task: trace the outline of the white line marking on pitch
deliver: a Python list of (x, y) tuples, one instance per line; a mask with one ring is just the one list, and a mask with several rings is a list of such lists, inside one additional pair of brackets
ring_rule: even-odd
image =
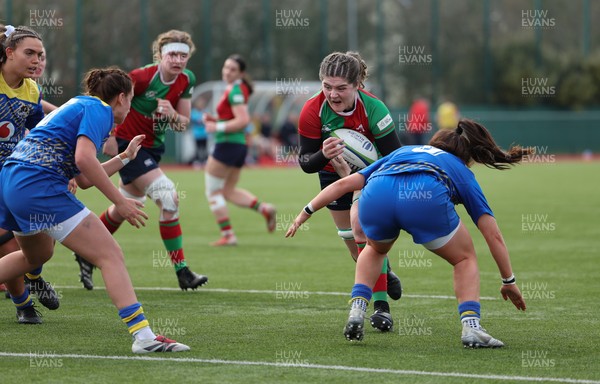
[[(201, 287), (197, 290), (210, 292), (229, 293), (239, 293), (262, 294), (276, 294), (283, 291), (271, 290), (244, 290), (236, 289), (214, 288), (205, 288)], [(423, 295), (403, 294), (402, 297), (411, 298), (438, 299), (447, 299), (456, 300), (456, 296), (436, 295)], [(180, 291), (180, 288), (166, 287), (133, 287), (137, 291)], [(306, 291), (305, 293), (309, 295), (321, 295), (344, 296), (349, 296), (349, 292), (340, 292)], [(85, 289), (81, 286), (63, 286), (55, 285), (54, 289)], [(496, 297), (480, 297), (480, 300), (498, 300)], [(94, 287), (94, 289), (104, 290), (106, 287)]]
[[(454, 377), (478, 379), (493, 380), (503, 380), (537, 382), (555, 382), (570, 383), (593, 384), (600, 384), (600, 381), (566, 378), (540, 377), (497, 375), (474, 374), (455, 372), (442, 372), (407, 370), (401, 370), (378, 368), (357, 367), (334, 365), (310, 364), (295, 364), (277, 363), (257, 361), (244, 361), (213, 359), (187, 358), (169, 358), (142, 356), (109, 356), (93, 355), (71, 354), (44, 354), (39, 357), (48, 358), (66, 358), (83, 359), (116, 360), (155, 361), (159, 361), (212, 364), (236, 365), (245, 366), (256, 366), (311, 369), (324, 370), (347, 371), (374, 373), (383, 373), (399, 375), (405, 375), (447, 377)], [(20, 353), (0, 352), (0, 356), (9, 357), (18, 357), (35, 358), (38, 356), (34, 353)]]

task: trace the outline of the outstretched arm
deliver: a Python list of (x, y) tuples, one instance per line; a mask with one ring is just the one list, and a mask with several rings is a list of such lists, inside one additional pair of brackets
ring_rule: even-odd
[[(138, 135), (133, 138), (124, 152), (102, 163), (101, 165), (105, 172), (110, 177), (124, 166), (123, 160), (128, 159), (127, 162), (136, 158), (139, 149), (141, 148), (141, 143), (145, 137), (145, 135)], [(95, 184), (82, 172), (75, 179), (78, 186), (82, 189), (87, 189)], [(82, 145), (88, 144), (87, 142)]]
[[(106, 171), (96, 157), (96, 148), (94, 143), (87, 137), (82, 135), (77, 139), (77, 143), (75, 151), (75, 161), (76, 165), (81, 172), (76, 178), (79, 184), (85, 177), (85, 181), (99, 189), (115, 206), (119, 214), (127, 220), (130, 224), (139, 228), (140, 225), (145, 226), (144, 220), (149, 217), (139, 209), (143, 207), (142, 203), (133, 199), (126, 198), (122, 195), (109, 178)], [(115, 162), (122, 162), (117, 159), (112, 161), (108, 166), (112, 168)]]
[[(286, 237), (293, 237), (299, 227), (310, 218), (312, 214), (343, 195), (346, 193), (362, 189), (365, 183), (364, 176), (358, 173), (357, 173), (341, 179), (323, 189), (300, 213), (296, 218), (286, 233)], [(307, 207), (312, 213), (310, 214), (306, 211)]]
[[(501, 233), (496, 221), (494, 217), (488, 214), (483, 214), (478, 220), (477, 225), (485, 240), (499, 269), (502, 279), (507, 279), (514, 276), (511, 265), (509, 254)], [(504, 283), (501, 288), (501, 294), (505, 300), (510, 299), (517, 309), (526, 310), (526, 304), (516, 283), (506, 285)]]

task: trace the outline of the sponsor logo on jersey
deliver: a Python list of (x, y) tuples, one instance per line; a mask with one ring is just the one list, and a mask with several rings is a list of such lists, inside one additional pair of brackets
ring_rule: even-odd
[(0, 141), (9, 141), (12, 136), (14, 135), (15, 131), (14, 125), (9, 121), (3, 121), (1, 122), (0, 123)]
[(237, 104), (244, 103), (244, 96), (241, 94), (236, 94), (234, 95), (233, 96), (233, 102)]
[(322, 126), (321, 131), (322, 135), (329, 135), (331, 133), (332, 129), (330, 125), (331, 124), (326, 124)]
[(389, 113), (386, 116), (378, 122), (377, 125), (380, 130), (382, 130), (387, 127), (387, 126), (393, 122), (392, 118)]

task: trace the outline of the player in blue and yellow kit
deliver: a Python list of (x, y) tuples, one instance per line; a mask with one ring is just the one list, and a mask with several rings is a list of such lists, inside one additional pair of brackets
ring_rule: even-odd
[(108, 294), (134, 338), (132, 352), (137, 353), (190, 350), (187, 346), (153, 333), (134, 292), (124, 261), (122, 250), (97, 216), (90, 212), (69, 190), (69, 180), (74, 178), (80, 188), (96, 187), (113, 203), (120, 216), (136, 227), (143, 225), (147, 215), (141, 210), (143, 203), (123, 196), (108, 178), (137, 156), (144, 135), (134, 136), (125, 150), (113, 158), (101, 164), (96, 155), (115, 123), (122, 123), (129, 112), (133, 95), (133, 82), (125, 72), (116, 68), (90, 70), (85, 78), (86, 95), (73, 98), (42, 120), (15, 148), (13, 152), (6, 160), (0, 175), (0, 226), (14, 231), (22, 248), (0, 259), (0, 281), (16, 278), (34, 266), (41, 265), (52, 257), (56, 240), (101, 269)]
[(357, 261), (355, 283), (352, 292), (352, 306), (344, 334), (348, 340), (362, 340), (364, 332), (363, 324), (367, 305), (384, 259), (402, 230), (411, 234), (415, 243), (420, 244), (448, 261), (454, 268), (454, 287), (463, 329), (461, 339), (464, 347), (502, 347), (504, 343), (492, 337), (480, 326), (479, 275), (477, 260), (471, 237), (455, 211), (454, 204), (463, 204), (485, 239), (499, 270), (502, 280), (501, 294), (505, 300), (510, 299), (517, 309), (526, 310), (526, 305), (518, 288), (511, 266), (509, 254), (493, 214), (475, 177), (468, 167), (474, 162), (498, 169), (505, 169), (521, 160), (530, 151), (517, 146), (505, 152), (498, 147), (487, 130), (479, 124), (468, 120), (461, 120), (455, 130), (437, 132), (427, 146), (406, 146), (395, 151), (366, 168), (327, 187), (309, 203), (295, 220), (285, 236), (293, 236), (298, 228), (316, 211), (343, 194), (362, 188), (363, 192), (359, 201), (359, 219), (369, 242)]
[[(0, 169), (19, 141), (26, 135), (27, 131), (35, 126), (44, 116), (40, 102), (41, 98), (37, 85), (32, 79), (41, 61), (41, 57), (44, 53), (41, 37), (34, 31), (26, 27), (14, 27), (9, 25), (0, 27), (0, 69)], [(25, 278), (28, 284), (24, 286), (23, 279), (18, 278), (6, 284), (11, 297), (17, 308), (17, 322), (25, 324), (37, 324), (41, 323), (40, 315), (36, 310), (29, 294), (31, 292), (37, 294), (39, 302), (50, 309), (57, 309), (59, 305), (59, 300), (52, 286), (41, 277), (42, 266), (38, 265), (27, 273)], [(4, 255), (17, 250), (19, 247), (12, 233), (0, 228), (0, 255)]]

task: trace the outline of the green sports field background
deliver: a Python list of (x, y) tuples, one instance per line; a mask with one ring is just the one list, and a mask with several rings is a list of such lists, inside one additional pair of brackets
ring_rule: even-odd
[[(231, 207), (231, 219), (240, 245), (218, 249), (207, 246), (219, 236), (204, 197), (203, 171), (168, 170), (180, 193), (185, 255), (192, 270), (210, 276), (207, 287), (185, 292), (180, 291), (158, 234), (157, 209), (151, 202), (146, 207), (151, 219), (143, 230), (124, 225), (116, 234), (141, 303), (154, 330), (192, 346), (191, 352), (169, 355), (133, 356), (129, 336), (107, 296), (98, 270), (94, 274), (96, 289), (86, 292), (78, 281), (78, 267), (69, 251), (58, 244), (54, 258), (45, 266), (44, 275), (61, 295), (61, 306), (56, 312), (40, 308), (45, 320), (42, 326), (17, 325), (10, 300), (0, 301), (0, 325), (3, 334), (0, 350), (0, 383), (23, 381), (60, 383), (157, 382), (250, 383), (388, 383), (396, 382), (427, 383), (555, 381), (600, 382), (599, 266), (600, 162), (560, 162), (553, 158), (540, 158), (534, 163), (520, 165), (508, 171), (498, 171), (479, 166), (473, 168), (497, 218), (510, 251), (515, 275), (527, 301), (528, 310), (523, 314), (501, 299), (499, 274), (483, 240), (461, 206), (459, 212), (473, 234), (481, 268), (482, 323), (493, 336), (505, 342), (506, 348), (495, 350), (465, 350), (460, 344), (460, 327), (452, 287), (452, 270), (444, 261), (418, 247), (404, 232), (390, 254), (392, 265), (404, 284), (404, 298), (391, 304), (396, 329), (387, 335), (368, 328), (363, 343), (348, 343), (342, 335), (355, 266), (338, 236), (328, 213), (320, 210), (293, 239), (284, 239), (285, 230), (302, 207), (318, 190), (317, 176), (303, 174), (298, 168), (246, 169), (239, 184), (277, 206), (279, 223), (276, 233), (267, 234), (263, 218), (250, 210)], [(107, 207), (107, 201), (94, 189), (76, 195), (97, 214)]]

